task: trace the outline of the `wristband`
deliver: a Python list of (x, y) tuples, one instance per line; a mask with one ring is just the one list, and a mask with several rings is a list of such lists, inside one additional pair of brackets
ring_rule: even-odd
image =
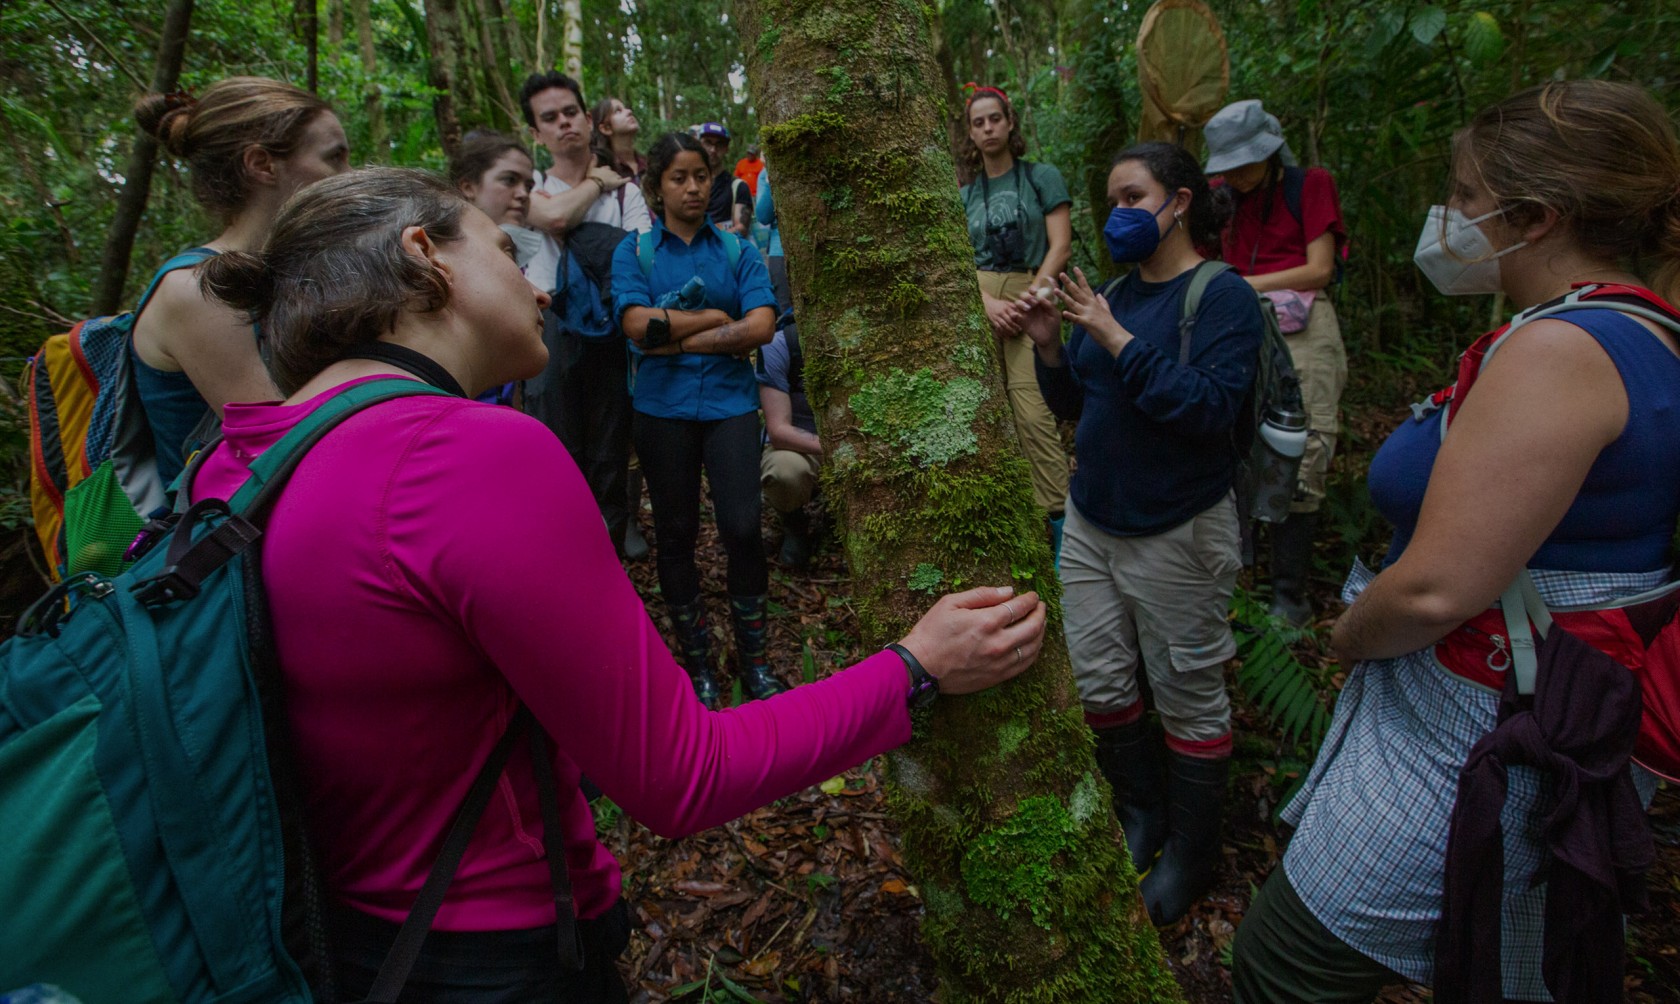
[(913, 710), (926, 708), (937, 698), (939, 691), (938, 681), (926, 670), (915, 656), (903, 645), (893, 642), (884, 648), (899, 655), (905, 666), (909, 677), (909, 686), (906, 696), (906, 705)]
[(643, 348), (648, 349), (657, 349), (663, 347), (669, 342), (671, 333), (667, 314), (667, 318), (653, 317), (648, 319), (643, 339)]

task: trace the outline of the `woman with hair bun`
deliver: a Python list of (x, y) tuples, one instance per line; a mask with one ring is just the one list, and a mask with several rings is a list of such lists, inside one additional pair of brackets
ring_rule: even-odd
[(619, 563), (591, 492), (568, 452), (539, 420), (468, 398), (496, 384), (532, 376), (546, 363), (540, 309), (549, 299), (521, 276), (509, 237), (444, 181), (422, 172), (374, 168), (315, 185), (286, 206), (261, 251), (225, 254), (201, 267), (207, 293), (257, 318), (272, 345), (272, 370), (286, 401), (227, 406), (222, 445), (209, 453), (189, 490), (193, 498), (231, 498), (262, 453), (335, 395), (371, 379), (418, 378), (450, 393), (404, 396), (359, 412), (311, 449), (271, 511), (262, 542), (262, 567), (306, 822), (331, 912), (328, 927), (341, 999), (361, 1000), (426, 878), (465, 793), (522, 704), (552, 741), (562, 843), (585, 965), (573, 972), (560, 964), (557, 904), (544, 841), (546, 827), (529, 747), (517, 747), (460, 863), (406, 990), (403, 1000), (625, 1002), (616, 963), (630, 932), (619, 865), (600, 841), (579, 782), (584, 773), (630, 815), (669, 838), (717, 825), (909, 741), (912, 703), (981, 690), (1025, 670), (1039, 654), (1046, 610), (1034, 595), (986, 587), (942, 598), (898, 644), (813, 685), (719, 714), (701, 705)]
[[(1640, 87), (1586, 79), (1525, 89), (1481, 111), (1454, 137), (1446, 205), (1431, 206), (1418, 241), (1415, 263), (1443, 295), (1503, 293), (1518, 315), (1465, 350), (1454, 385), (1417, 405), (1374, 455), (1368, 476), (1373, 503), (1396, 529), (1380, 572), (1355, 565), (1343, 593), (1351, 605), (1336, 623), (1330, 641), (1348, 676), (1315, 763), (1282, 815), (1298, 829), (1237, 931), (1233, 977), (1236, 1002), (1372, 1001), (1388, 982), (1433, 983), (1439, 1000), (1608, 1001), (1623, 998), (1624, 919), (1654, 853), (1643, 813), (1661, 770), (1674, 777), (1680, 766), (1643, 746), (1651, 722), (1634, 669), (1661, 679), (1675, 672), (1634, 628), (1655, 633), (1674, 613), (1641, 605), (1640, 593), (1672, 601), (1673, 537), (1680, 499), (1680, 183), (1680, 140), (1667, 110)], [(1551, 629), (1531, 675), (1523, 666), (1541, 644), (1530, 625)]]
[[(1077, 420), (1076, 457), (1060, 563), (1066, 639), (1087, 722), (1095, 732), (1098, 764), (1114, 789), (1114, 799), (1150, 915), (1157, 925), (1176, 921), (1207, 890), (1220, 859), (1219, 829), (1232, 741), (1223, 665), (1236, 652), (1227, 614), (1241, 560), (1233, 484), (1239, 458), (1232, 433), (1251, 391), (1264, 330), (1257, 294), (1233, 272), (1202, 258), (1197, 248), (1215, 245), (1230, 212), (1229, 194), (1211, 189), (1193, 156), (1171, 143), (1143, 143), (1121, 152), (1110, 171), (1107, 190), (1113, 209), (1103, 232), (1112, 259), (1137, 268), (1110, 288), (1095, 292), (1079, 270), (1060, 279), (1061, 317), (1048, 297), (1032, 297), (1021, 323), (1036, 350), (1037, 377), (1046, 401), (1060, 419)], [(1165, 759), (1153, 726), (1145, 720), (1137, 675), (1146, 671), (1165, 737)], [(1187, 349), (1181, 348), (1180, 310), (1197, 282), (1205, 282)], [(1060, 318), (1076, 325), (1065, 348), (1060, 339)]]
[[(310, 183), (340, 173), (348, 168), (348, 145), (342, 126), (325, 101), (287, 83), (258, 77), (232, 77), (213, 84), (197, 98), (178, 94), (145, 96), (135, 107), (136, 122), (172, 155), (188, 162), (194, 197), (223, 224), (222, 232), (186, 256), (249, 250), (261, 245), (284, 201)], [(136, 320), (133, 336), (136, 389), (153, 433), (160, 476), (168, 483), (181, 470), (192, 434), (210, 411), (219, 417), (228, 402), (272, 399), (276, 392), (264, 369), (251, 319), (205, 297), (185, 269), (165, 276)]]

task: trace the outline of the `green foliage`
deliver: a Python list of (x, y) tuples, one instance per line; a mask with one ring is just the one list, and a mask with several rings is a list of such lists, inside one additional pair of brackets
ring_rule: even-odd
[(1298, 660), (1291, 647), (1313, 639), (1311, 631), (1291, 628), (1269, 615), (1265, 606), (1240, 587), (1233, 598), (1234, 627), (1241, 663), (1235, 673), (1235, 681), (1246, 697), (1269, 718), (1290, 743), (1304, 743), (1316, 750), (1329, 725), (1328, 694), (1332, 691), (1327, 679)]
[(715, 966), (715, 958), (709, 958), (705, 977), (673, 988), (669, 992), (672, 1000), (689, 1002), (695, 1004), (761, 1004), (760, 998), (754, 996), (742, 986), (729, 978), (723, 971)]

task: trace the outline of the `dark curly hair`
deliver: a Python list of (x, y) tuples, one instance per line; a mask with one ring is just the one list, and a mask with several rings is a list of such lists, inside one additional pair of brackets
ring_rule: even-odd
[(699, 154), (709, 167), (709, 161), (705, 149), (698, 139), (684, 132), (669, 132), (657, 139), (647, 154), (647, 166), (642, 179), (644, 199), (654, 214), (662, 214), (664, 210), (661, 183), (663, 175), (680, 152), (687, 151)]
[(584, 107), (585, 103), (581, 86), (578, 81), (559, 71), (550, 70), (542, 73), (534, 73), (527, 77), (520, 90), (519, 101), (525, 121), (530, 128), (536, 126), (531, 100), (535, 95), (549, 89), (559, 89), (570, 90), (577, 99), (580, 107)]
[(1112, 161), (1111, 168), (1127, 161), (1141, 162), (1153, 178), (1170, 193), (1182, 188), (1191, 191), (1191, 202), (1183, 223), (1193, 243), (1199, 248), (1219, 248), (1224, 227), (1235, 211), (1235, 197), (1227, 185), (1212, 189), (1196, 158), (1183, 148), (1171, 143), (1155, 141), (1136, 144), (1125, 149)]

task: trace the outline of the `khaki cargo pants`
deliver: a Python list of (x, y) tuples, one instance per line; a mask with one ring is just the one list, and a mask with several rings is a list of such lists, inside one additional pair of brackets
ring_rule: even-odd
[[(1022, 451), (1029, 464), (1035, 502), (1048, 512), (1061, 511), (1067, 495), (1070, 477), (1069, 460), (1063, 448), (1055, 417), (1045, 402), (1039, 389), (1034, 368), (1034, 349), (1030, 339), (1022, 335), (998, 338), (1006, 391)], [(993, 298), (1015, 300), (1027, 291), (1034, 277), (1032, 273), (978, 271), (980, 290)]]
[(1345, 348), (1335, 310), (1326, 293), (1322, 291), (1311, 306), (1305, 329), (1285, 336), (1299, 379), (1309, 427), (1309, 435), (1298, 477), (1297, 488), (1290, 512), (1307, 513), (1319, 511), (1325, 496), (1327, 476), (1334, 453), (1339, 427), (1339, 404), (1347, 379), (1347, 362)]

